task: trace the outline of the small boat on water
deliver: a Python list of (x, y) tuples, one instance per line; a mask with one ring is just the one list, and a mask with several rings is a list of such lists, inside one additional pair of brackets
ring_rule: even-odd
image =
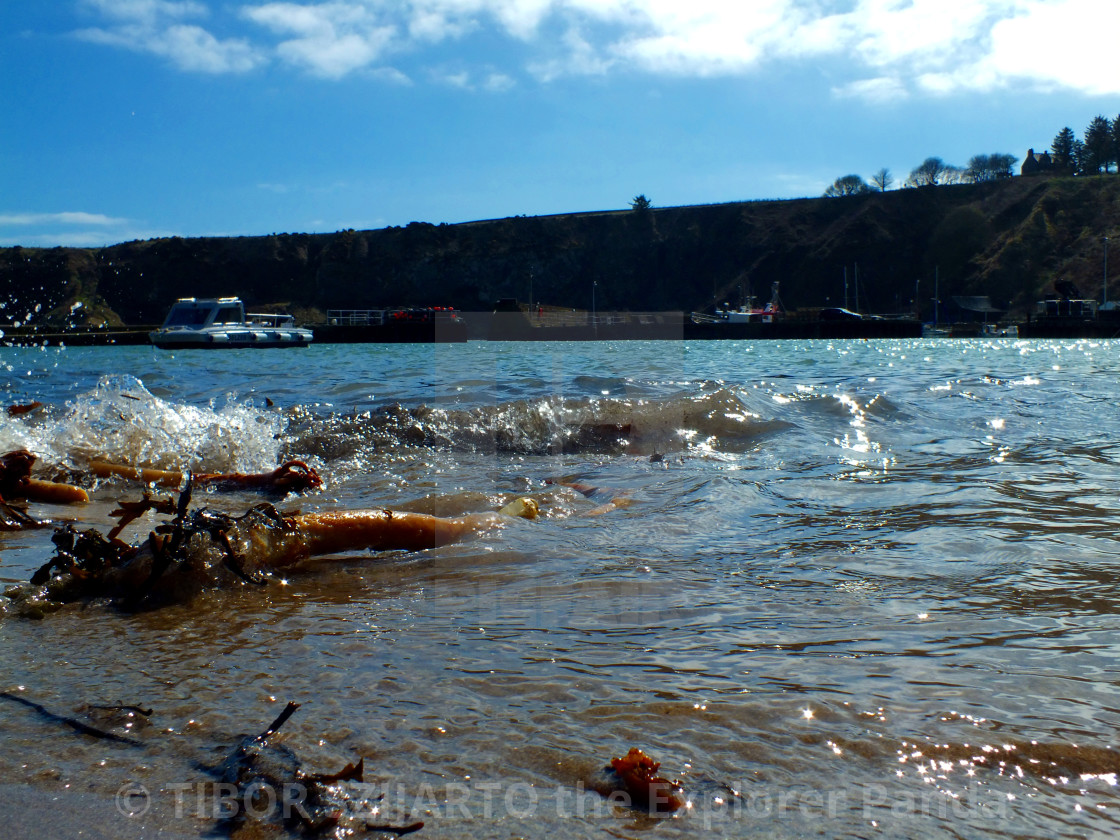
[(241, 300), (235, 296), (212, 299), (181, 298), (172, 307), (161, 328), (149, 334), (151, 344), (163, 349), (275, 347), (307, 347), (313, 337), (311, 330), (296, 326), (294, 316), (280, 313), (246, 314)]

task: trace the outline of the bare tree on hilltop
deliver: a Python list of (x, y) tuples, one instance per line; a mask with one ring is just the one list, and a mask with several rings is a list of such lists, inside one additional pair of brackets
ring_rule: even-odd
[[(1116, 163), (1116, 172), (1120, 175), (1120, 114), (1111, 120), (1099, 114), (1087, 126), (1081, 140), (1067, 125), (1055, 136), (1049, 149), (1036, 156), (1033, 149), (1029, 150), (1020, 170), (1022, 175), (1085, 175), (1111, 172), (1112, 165)], [(947, 164), (939, 157), (929, 157), (912, 170), (901, 187), (917, 187), (967, 183), (985, 183), (1012, 178), (1018, 157), (1007, 153), (975, 154), (963, 168)], [(895, 182), (889, 170), (884, 167), (872, 175), (869, 183), (854, 174), (838, 178), (823, 194), (827, 197), (854, 195), (872, 191), (885, 192)]]
[(947, 164), (939, 157), (929, 157), (911, 172), (905, 184), (912, 187), (929, 186), (952, 183), (959, 179), (960, 168)]
[(826, 189), (823, 195), (826, 197), (836, 197), (863, 194), (871, 191), (869, 186), (859, 175), (853, 174), (849, 174), (836, 179), (833, 184)]
[(973, 183), (983, 183), (1012, 177), (1014, 165), (1017, 161), (1017, 156), (1003, 153), (996, 153), (989, 155), (976, 155), (971, 158), (964, 174), (964, 180)]

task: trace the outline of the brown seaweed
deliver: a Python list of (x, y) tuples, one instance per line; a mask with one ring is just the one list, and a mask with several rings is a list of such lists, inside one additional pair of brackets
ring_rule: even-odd
[(118, 517), (118, 523), (106, 536), (111, 540), (116, 538), (127, 525), (152, 510), (167, 515), (174, 515), (178, 509), (176, 502), (169, 498), (154, 498), (148, 493), (144, 493), (141, 500), (134, 502), (122, 501), (118, 503), (118, 508), (110, 512), (110, 516)]
[[(283, 803), (284, 807), (275, 814), (279, 822), (308, 834), (319, 834), (338, 826), (352, 804), (369, 804), (362, 796), (355, 800), (339, 787), (340, 782), (364, 782), (364, 759), (348, 764), (338, 772), (327, 774), (308, 773), (303, 770), (299, 759), (289, 747), (273, 742), (273, 737), (301, 705), (290, 701), (277, 718), (262, 733), (244, 738), (229, 755), (217, 771), (222, 781), (236, 786), (240, 805), (233, 819), (235, 823), (243, 822), (248, 815), (261, 815), (263, 804)], [(387, 827), (383, 829), (402, 833), (416, 830), (423, 825), (414, 823), (399, 830)], [(292, 798), (292, 792), (298, 792), (298, 797)]]
[(0, 456), (0, 494), (5, 498), (16, 498), (22, 496), (22, 487), (30, 475), (31, 468), (37, 457), (26, 450), (16, 450)]
[(30, 413), (41, 407), (44, 404), (36, 400), (26, 404), (16, 404), (8, 406), (7, 413), (9, 417), (19, 416)]
[(484, 512), (445, 517), (405, 511), (365, 510), (284, 513), (266, 501), (237, 516), (208, 509), (189, 509), (193, 482), (189, 480), (174, 505), (174, 518), (156, 525), (144, 541), (132, 546), (117, 538), (123, 527), (149, 510), (170, 512), (171, 501), (148, 498), (123, 504), (113, 513), (122, 520), (105, 537), (95, 529), (79, 531), (69, 524), (58, 529), (52, 539), (56, 547), (55, 555), (33, 574), (31, 584), (44, 587), (42, 594), (14, 588), (6, 593), (14, 599), (41, 600), (57, 604), (82, 599), (105, 598), (128, 611), (170, 600), (183, 601), (207, 588), (232, 583), (266, 584), (277, 570), (298, 566), (312, 558), (359, 550), (425, 550), (455, 542), (503, 525), (514, 517), (537, 518), (540, 509), (532, 499), (519, 499), (497, 512)]
[(41, 528), (49, 526), (51, 522), (38, 519), (27, 513), (26, 505), (7, 502), (0, 499), (0, 531), (15, 531)]
[(88, 464), (89, 473), (97, 477), (119, 477), (167, 487), (180, 487), (188, 477), (196, 486), (206, 486), (221, 490), (252, 490), (284, 495), (293, 492), (302, 492), (321, 488), (323, 483), (317, 471), (301, 460), (289, 460), (270, 472), (260, 473), (190, 473), (126, 465), (96, 460)]
[(402, 836), (421, 830), (425, 824), (423, 821), (417, 821), (409, 824), (398, 826), (367, 823), (365, 827), (367, 831), (373, 831), (396, 834)]
[(26, 450), (16, 450), (0, 456), (0, 497), (5, 499), (24, 498), (40, 501), (64, 504), (89, 501), (88, 494), (82, 488), (69, 484), (32, 478), (30, 474), (32, 466), (37, 459), (35, 455)]
[(654, 814), (667, 814), (677, 811), (685, 805), (681, 784), (657, 775), (661, 763), (656, 761), (639, 749), (631, 747), (625, 757), (614, 758), (605, 770), (606, 778), (603, 784), (595, 784), (594, 788), (612, 800)]
[[(31, 584), (43, 585), (53, 581), (63, 581), (69, 585), (67, 589), (82, 588), (99, 580), (110, 569), (118, 565), (135, 549), (118, 540), (109, 540), (94, 528), (78, 532), (70, 522), (58, 527), (51, 539), (56, 548), (55, 555), (32, 575)], [(66, 600), (64, 589), (60, 585), (53, 594)]]
[[(80, 598), (99, 597), (115, 598), (125, 609), (135, 609), (150, 599), (161, 580), (170, 570), (195, 562), (200, 551), (194, 538), (202, 538), (204, 544), (216, 547), (221, 554), (222, 566), (243, 582), (263, 583), (266, 577), (241, 555), (229, 539), (229, 530), (240, 522), (263, 529), (290, 529), (289, 521), (270, 504), (264, 502), (238, 517), (203, 508), (190, 512), (191, 486), (189, 481), (176, 503), (169, 499), (152, 498), (148, 493), (139, 501), (120, 503), (112, 515), (118, 517), (118, 524), (105, 536), (95, 529), (77, 530), (71, 523), (60, 526), (52, 537), (56, 552), (31, 578), (32, 585), (45, 585), (52, 600), (64, 602)], [(143, 544), (134, 547), (116, 536), (129, 524), (150, 510), (174, 515), (170, 521), (158, 524)], [(121, 585), (125, 572), (141, 550), (150, 553), (150, 561), (132, 585)]]

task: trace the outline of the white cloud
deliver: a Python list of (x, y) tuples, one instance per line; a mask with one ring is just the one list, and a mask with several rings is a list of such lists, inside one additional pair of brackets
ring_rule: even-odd
[(214, 73), (241, 72), (250, 70), (262, 61), (257, 51), (243, 40), (231, 40), (221, 41), (202, 28), (195, 26), (181, 25), (169, 27), (162, 34), (149, 41), (149, 49), (172, 60), (184, 70)]
[(74, 34), (81, 39), (95, 43), (149, 53), (166, 58), (182, 70), (217, 74), (249, 71), (263, 61), (258, 51), (244, 40), (219, 40), (201, 27), (190, 25), (176, 25), (160, 29), (151, 29), (141, 26), (123, 26), (108, 30), (95, 28), (80, 30)]
[(461, 71), (459, 72), (446, 74), (442, 76), (442, 81), (449, 86), (456, 87), (463, 89), (469, 89), (471, 86), (471, 81), (468, 73)]
[[(564, 76), (631, 72), (683, 76), (748, 75), (770, 66), (827, 62), (837, 95), (863, 97), (881, 102), (916, 94), (943, 95), (962, 90), (996, 91), (1021, 86), (1101, 94), (1120, 91), (1120, 67), (1111, 43), (1120, 28), (1120, 4), (1114, 0), (749, 0), (488, 0), (289, 0), (221, 6), (212, 0), (85, 0), (86, 7), (101, 14), (111, 25), (81, 33), (88, 39), (165, 56), (184, 69), (216, 73), (248, 70), (273, 57), (316, 76), (338, 80), (360, 71), (371, 77), (405, 78), (390, 62), (404, 59), (431, 66), (468, 63), (472, 39), (505, 39), (530, 47), (533, 56), (524, 68), (502, 65), (497, 53), (487, 56), (495, 83), (481, 86), (499, 90), (524, 69), (547, 81)], [(222, 21), (230, 31), (220, 32), (210, 13), (219, 9), (235, 11)], [(481, 78), (490, 69), (468, 66), (469, 79)]]
[(1091, 95), (1120, 94), (1120, 59), (1116, 50), (1116, 37), (1120, 27), (1120, 4), (1109, 0), (1023, 0), (1023, 14), (1000, 21), (992, 28), (991, 51), (979, 65), (995, 80), (1007, 84), (1021, 79), (1040, 85), (1074, 89)]
[(51, 247), (59, 246), (82, 247), (100, 247), (125, 241), (169, 235), (166, 231), (152, 231), (136, 227), (134, 222), (130, 219), (80, 211), (65, 211), (52, 213), (30, 212), (14, 212), (0, 213), (0, 246)]
[(14, 213), (0, 214), (0, 226), (27, 226), (51, 224), (109, 226), (117, 226), (127, 224), (128, 219), (111, 217), (106, 215), (72, 211), (56, 213)]
[(562, 76), (574, 74), (591, 75), (603, 75), (609, 71), (613, 62), (599, 55), (593, 45), (576, 29), (569, 29), (561, 38), (564, 49), (560, 57), (555, 57), (530, 63), (527, 70), (543, 81), (551, 81)]
[(681, 75), (724, 75), (738, 73), (756, 66), (768, 51), (773, 51), (792, 37), (795, 26), (801, 16), (796, 7), (781, 0), (763, 0), (750, 4), (731, 4), (709, 0), (694, 0), (688, 3), (666, 3), (659, 0), (649, 0), (639, 14), (630, 16), (633, 30), (614, 42), (609, 49), (620, 62), (633, 62), (646, 70)]
[(909, 94), (905, 85), (897, 78), (885, 76), (871, 79), (864, 79), (833, 88), (833, 93), (838, 96), (846, 98), (857, 98), (878, 104), (886, 104), (907, 98)]
[(938, 66), (951, 65), (972, 49), (973, 41), (985, 34), (993, 19), (1007, 14), (1017, 4), (1017, 0), (887, 0), (861, 0), (847, 16), (847, 29), (852, 42), (846, 45), (857, 49), (859, 58), (874, 67), (883, 67), (901, 63)]
[(546, 18), (558, 4), (551, 0), (499, 0), (498, 2), (481, 4), (491, 7), (493, 13), (507, 32), (518, 39), (527, 41), (532, 39)]
[(397, 36), (396, 26), (383, 24), (372, 6), (359, 2), (330, 2), (311, 6), (288, 2), (278, 2), (243, 9), (246, 18), (269, 29), (284, 39), (276, 47), (276, 52), (283, 60), (306, 69), (314, 75), (336, 79), (372, 64), (380, 59)]
[(515, 80), (511, 77), (505, 74), (499, 73), (490, 73), (485, 79), (482, 86), (485, 90), (492, 92), (503, 92), (512, 89), (516, 84)]
[(204, 4), (190, 0), (85, 0), (85, 5), (93, 8), (108, 17), (131, 22), (142, 22), (154, 25), (161, 20), (208, 16), (209, 10)]
[(514, 79), (504, 74), (496, 72), (483, 73), (480, 77), (476, 77), (466, 70), (458, 70), (453, 72), (449, 71), (437, 72), (432, 74), (433, 80), (452, 87), (473, 91), (480, 90), (497, 93), (504, 92), (514, 87), (516, 83)]
[(418, 42), (439, 43), (443, 41), (460, 38), (479, 28), (480, 21), (465, 10), (448, 9), (448, 3), (437, 3), (423, 4), (417, 3), (408, 18), (406, 24), (409, 35)]
[(198, 25), (182, 23), (187, 19), (208, 17), (208, 7), (196, 2), (173, 2), (169, 0), (86, 0), (86, 4), (114, 21), (113, 26), (85, 28), (74, 33), (77, 37), (90, 42), (158, 55), (169, 60), (182, 70), (217, 74), (248, 71), (263, 62), (262, 56), (247, 40), (238, 38), (220, 39)]

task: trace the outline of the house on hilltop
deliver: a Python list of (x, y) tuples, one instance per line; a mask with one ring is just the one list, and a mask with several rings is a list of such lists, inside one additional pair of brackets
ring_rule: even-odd
[(1030, 148), (1021, 166), (1021, 175), (1029, 175), (1040, 174), (1052, 171), (1054, 167), (1053, 161), (1048, 151), (1044, 151), (1036, 158), (1033, 148)]

